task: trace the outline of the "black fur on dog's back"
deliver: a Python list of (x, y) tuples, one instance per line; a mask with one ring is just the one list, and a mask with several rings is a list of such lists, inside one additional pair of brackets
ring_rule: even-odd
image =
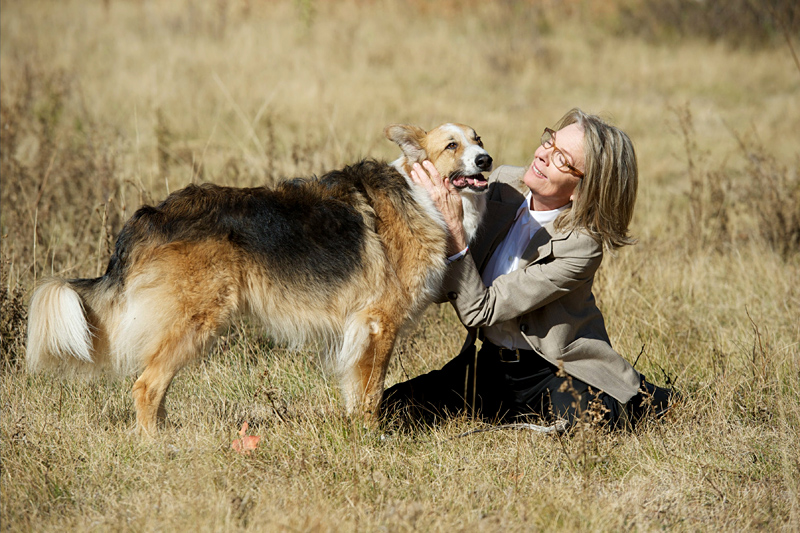
[(364, 232), (374, 228), (375, 222), (369, 215), (372, 211), (355, 207), (371, 204), (371, 196), (376, 192), (394, 197), (399, 203), (408, 198), (408, 184), (396, 170), (385, 163), (366, 160), (316, 178), (300, 178), (281, 182), (275, 187), (240, 188), (224, 187), (210, 184), (192, 185), (171, 194), (157, 206), (142, 206), (121, 229), (104, 277), (122, 284), (138, 244), (165, 244), (173, 242), (196, 242), (215, 237), (226, 240), (268, 267), (273, 275), (301, 277), (313, 274), (316, 281), (331, 284), (341, 283), (361, 268)]

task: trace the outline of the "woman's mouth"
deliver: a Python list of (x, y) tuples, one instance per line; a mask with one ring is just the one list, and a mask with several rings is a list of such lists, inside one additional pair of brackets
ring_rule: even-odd
[(531, 165), (531, 167), (535, 174), (539, 177), (543, 179), (548, 179), (546, 175), (544, 175), (536, 166), (534, 161)]

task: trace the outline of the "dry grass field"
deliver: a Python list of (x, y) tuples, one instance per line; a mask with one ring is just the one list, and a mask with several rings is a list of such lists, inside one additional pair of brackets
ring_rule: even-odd
[[(0, 364), (0, 525), (3, 531), (653, 531), (800, 531), (800, 68), (791, 52), (800, 48), (796, 35), (751, 45), (698, 38), (646, 38), (616, 25), (615, 3), (528, 1), (477, 2), (268, 0), (51, 2), (3, 0), (0, 4), (2, 311), (2, 360)], [(631, 134), (638, 152), (642, 180), (633, 229), (640, 243), (604, 260), (596, 293), (615, 347), (655, 383), (674, 385), (686, 398), (667, 420), (613, 435), (587, 427), (557, 438), (514, 429), (459, 435), (485, 426), (467, 419), (403, 434), (364, 428), (344, 416), (337, 388), (312, 351), (297, 353), (275, 345), (246, 322), (233, 326), (204, 362), (180, 372), (167, 398), (171, 426), (152, 442), (131, 436), (134, 418), (130, 389), (134, 378), (63, 382), (52, 376), (28, 376), (24, 370), (25, 318), (32, 287), (43, 276), (92, 277), (102, 273), (120, 226), (142, 202), (155, 202), (193, 181), (248, 186), (323, 172), (364, 157), (395, 158), (399, 150), (382, 136), (384, 125), (401, 121), (431, 127), (446, 121), (464, 122), (476, 128), (497, 163), (527, 165), (541, 131), (574, 106), (603, 115)], [(463, 330), (449, 307), (431, 307), (415, 332), (398, 350), (387, 379), (390, 384), (442, 365), (459, 348)], [(229, 447), (244, 421), (262, 441), (251, 454), (238, 454)]]

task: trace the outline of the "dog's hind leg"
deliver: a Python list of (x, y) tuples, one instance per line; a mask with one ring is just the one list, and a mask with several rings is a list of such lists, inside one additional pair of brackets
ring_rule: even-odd
[(234, 313), (239, 300), (237, 258), (228, 245), (215, 242), (198, 243), (176, 243), (158, 250), (158, 255), (138, 273), (139, 277), (129, 284), (129, 299), (121, 327), (124, 332), (115, 339), (117, 344), (129, 352), (128, 358), (135, 362), (136, 367), (143, 369), (132, 390), (136, 408), (137, 426), (140, 432), (151, 435), (156, 433), (159, 418), (165, 419), (164, 398), (172, 379), (182, 367), (203, 355), (215, 335)]
[(132, 390), (136, 411), (137, 430), (141, 433), (148, 436), (154, 436), (158, 429), (158, 421), (167, 418), (164, 403), (166, 392), (179, 368), (173, 365), (161, 362), (148, 365), (136, 381)]
[(137, 428), (140, 433), (151, 436), (157, 433), (159, 423), (163, 423), (166, 418), (165, 399), (167, 391), (174, 377), (181, 368), (202, 355), (213, 332), (211, 328), (198, 330), (186, 328), (189, 330), (166, 333), (155, 351), (147, 360), (146, 366), (134, 384), (132, 391), (136, 410)]

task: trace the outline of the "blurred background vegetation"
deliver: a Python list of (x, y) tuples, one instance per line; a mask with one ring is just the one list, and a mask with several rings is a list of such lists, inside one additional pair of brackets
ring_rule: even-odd
[(744, 46), (755, 47), (770, 46), (791, 36), (800, 35), (800, 5), (790, 0), (769, 0), (765, 1), (745, 0), (633, 0), (629, 2), (622, 1), (617, 7), (617, 19), (610, 22), (623, 34), (639, 36), (653, 42), (662, 42), (676, 39), (699, 38), (714, 42), (720, 41), (735, 47)]

